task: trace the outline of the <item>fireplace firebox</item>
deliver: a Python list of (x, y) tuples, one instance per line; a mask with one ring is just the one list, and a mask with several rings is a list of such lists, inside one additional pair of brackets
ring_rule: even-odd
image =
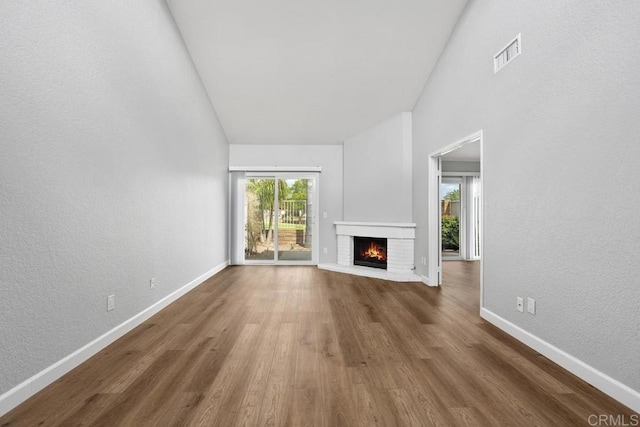
[(376, 268), (387, 269), (387, 238), (375, 238), (354, 236), (354, 265), (366, 266)]

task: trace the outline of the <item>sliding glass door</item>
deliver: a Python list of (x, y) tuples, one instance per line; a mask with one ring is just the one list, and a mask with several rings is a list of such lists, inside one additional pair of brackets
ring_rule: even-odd
[(245, 260), (250, 260), (273, 261), (275, 258), (275, 211), (276, 207), (275, 200), (276, 195), (275, 190), (275, 178), (251, 178), (246, 181), (245, 186)]
[(246, 176), (244, 194), (245, 215), (244, 220), (244, 261), (248, 263), (273, 263), (288, 264), (303, 263), (307, 264), (316, 263), (316, 254), (314, 242), (316, 223), (315, 219), (317, 204), (317, 177), (285, 174), (270, 176)]

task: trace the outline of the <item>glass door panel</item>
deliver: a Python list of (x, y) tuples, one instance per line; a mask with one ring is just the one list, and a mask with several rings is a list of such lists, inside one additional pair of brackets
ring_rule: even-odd
[(317, 262), (315, 244), (313, 239), (317, 225), (314, 217), (317, 188), (317, 177), (291, 174), (282, 174), (273, 176), (259, 176), (249, 177), (245, 182), (244, 261), (251, 263), (276, 263), (287, 264), (304, 263), (309, 264)]
[(275, 178), (253, 178), (246, 181), (245, 194), (245, 260), (260, 261), (275, 261), (275, 240), (277, 237), (274, 232), (276, 224), (275, 215), (276, 204), (275, 203)]
[(442, 242), (442, 254), (443, 258), (450, 257), (460, 257), (460, 248), (461, 196), (461, 181), (455, 182), (454, 180), (446, 178), (442, 180), (440, 191), (441, 198)]
[(298, 179), (278, 179), (278, 220), (277, 235), (278, 249), (277, 260), (289, 262), (294, 261), (312, 261), (312, 237), (313, 211), (314, 179)]

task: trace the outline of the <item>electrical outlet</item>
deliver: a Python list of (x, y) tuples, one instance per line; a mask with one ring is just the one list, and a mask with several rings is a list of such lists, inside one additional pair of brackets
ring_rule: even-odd
[(322, 217), (324, 218), (322, 219), (326, 219), (328, 218), (328, 214), (327, 212), (323, 212)]
[(527, 300), (527, 312), (531, 314), (535, 315), (536, 309), (536, 301), (532, 298), (528, 297)]
[(113, 295), (109, 295), (107, 299), (107, 311), (110, 311), (114, 310), (115, 306), (115, 296)]
[(522, 297), (517, 297), (517, 304), (516, 308), (519, 312), (523, 313), (524, 311), (524, 301)]
[(328, 249), (327, 247), (323, 247), (323, 253), (326, 254), (328, 253)]
[(427, 262), (427, 258), (426, 256), (422, 256), (421, 259), (422, 265), (425, 265), (426, 267)]
[(155, 287), (155, 277), (154, 277), (150, 278), (149, 286), (152, 291)]

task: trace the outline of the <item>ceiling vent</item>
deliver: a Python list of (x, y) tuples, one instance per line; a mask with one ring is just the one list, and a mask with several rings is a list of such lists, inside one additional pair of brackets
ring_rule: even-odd
[(521, 34), (518, 34), (509, 44), (497, 53), (494, 57), (494, 73), (496, 73), (514, 59), (521, 54)]

